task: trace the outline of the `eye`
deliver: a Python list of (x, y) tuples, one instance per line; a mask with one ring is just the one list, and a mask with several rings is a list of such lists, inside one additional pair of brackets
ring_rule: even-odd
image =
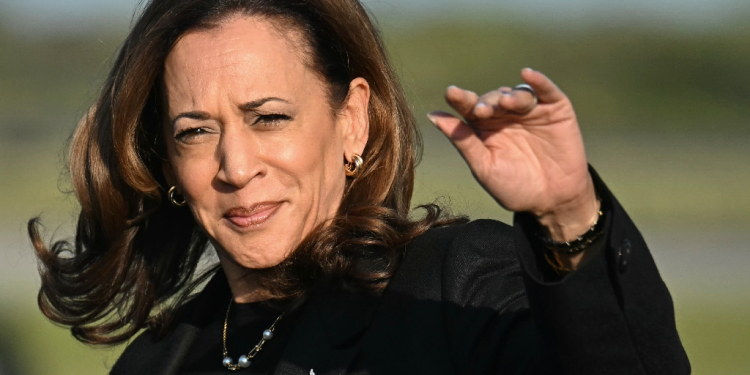
[(174, 138), (179, 141), (187, 141), (200, 135), (208, 133), (208, 131), (204, 128), (188, 128), (177, 133)]
[(264, 114), (262, 115), (258, 115), (252, 125), (262, 124), (260, 125), (279, 125), (281, 122), (291, 120), (290, 116), (282, 114)]

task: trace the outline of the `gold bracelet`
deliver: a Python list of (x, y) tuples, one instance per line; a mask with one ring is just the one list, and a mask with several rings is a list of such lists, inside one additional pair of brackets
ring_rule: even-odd
[(583, 251), (603, 234), (604, 230), (600, 228), (603, 224), (602, 215), (603, 217), (603, 212), (599, 210), (594, 222), (586, 232), (573, 240), (560, 242), (552, 240), (540, 232), (538, 236), (547, 249), (557, 254), (570, 255), (577, 254)]

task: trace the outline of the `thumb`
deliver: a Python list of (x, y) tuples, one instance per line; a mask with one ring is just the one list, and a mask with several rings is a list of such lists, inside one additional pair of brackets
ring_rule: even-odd
[(434, 111), (427, 115), (428, 119), (446, 135), (469, 165), (472, 170), (475, 170), (474, 166), (478, 166), (485, 155), (487, 150), (480, 138), (470, 126), (460, 119), (448, 113), (439, 111)]

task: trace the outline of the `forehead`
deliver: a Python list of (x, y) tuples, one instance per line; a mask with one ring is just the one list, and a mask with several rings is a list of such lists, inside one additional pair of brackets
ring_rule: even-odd
[(303, 51), (304, 39), (301, 33), (291, 20), (287, 20), (282, 17), (248, 16), (238, 14), (225, 17), (207, 27), (201, 27), (187, 31), (179, 38), (170, 55), (174, 55), (176, 50), (189, 50), (193, 47), (203, 48), (212, 47), (220, 48), (229, 45), (243, 44), (247, 47), (266, 48), (277, 46), (276, 50), (281, 50), (298, 53), (300, 57), (304, 57)]
[(192, 96), (230, 90), (239, 95), (247, 95), (254, 90), (265, 90), (304, 89), (305, 83), (313, 83), (311, 70), (307, 68), (303, 38), (296, 31), (281, 31), (279, 21), (256, 17), (234, 16), (209, 29), (193, 30), (183, 35), (168, 56), (165, 63), (165, 81), (171, 102), (174, 96), (190, 92)]

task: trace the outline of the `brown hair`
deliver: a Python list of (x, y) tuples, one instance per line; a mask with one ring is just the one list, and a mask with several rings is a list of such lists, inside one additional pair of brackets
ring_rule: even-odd
[(350, 80), (363, 76), (371, 85), (369, 140), (363, 156), (365, 163), (359, 175), (348, 183), (337, 217), (311, 233), (284, 263), (263, 271), (264, 285), (279, 299), (299, 298), (324, 277), (332, 282), (373, 290), (382, 290), (396, 268), (406, 245), (430, 228), (464, 219), (444, 219), (436, 205), (427, 205), (424, 219), (413, 221), (408, 218), (416, 165), (421, 149), (421, 138), (377, 31), (361, 4), (356, 0), (161, 0), (148, 3), (124, 43), (99, 97), (74, 134), (69, 156), (69, 168), (74, 190), (81, 208), (74, 242), (58, 241), (48, 248), (39, 235), (38, 219), (29, 220), (29, 234), (40, 260), (42, 283), (38, 298), (40, 309), (50, 320), (69, 326), (77, 340), (98, 345), (124, 342), (145, 326), (166, 329), (170, 308), (178, 305), (203, 278), (195, 278), (198, 263), (209, 242), (188, 211), (171, 206), (165, 192), (166, 183), (161, 170), (163, 142), (160, 134), (164, 116), (159, 89), (165, 59), (180, 36), (190, 30), (213, 27), (232, 14), (262, 17), (294, 26), (303, 34), (309, 48), (308, 65), (328, 83), (331, 108), (338, 108), (346, 98)]

